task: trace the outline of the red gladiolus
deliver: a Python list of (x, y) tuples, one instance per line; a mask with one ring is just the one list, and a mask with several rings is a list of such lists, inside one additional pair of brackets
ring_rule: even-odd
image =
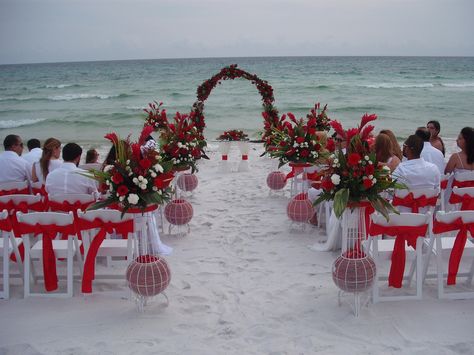
[(329, 191), (333, 189), (335, 185), (334, 185), (330, 179), (324, 179), (323, 181), (322, 179), (321, 185), (322, 189), (326, 191)]
[(373, 185), (372, 180), (370, 179), (363, 179), (363, 184), (366, 190), (367, 189), (368, 189), (372, 187)]
[(374, 127), (373, 125), (367, 125), (366, 128), (365, 126), (361, 132), (361, 138), (362, 140), (366, 140), (368, 139), (371, 132), (373, 131)]
[(342, 137), (346, 137), (346, 134), (340, 122), (336, 120), (334, 120), (330, 122), (331, 127), (333, 128), (336, 133)]
[(118, 138), (117, 134), (113, 132), (108, 134), (107, 134), (103, 137), (105, 138), (112, 142), (115, 146), (117, 144), (119, 139)]
[(139, 145), (143, 145), (146, 141), (146, 140), (154, 130), (154, 127), (147, 125), (149, 126), (144, 126), (140, 135), (138, 142)]
[(369, 122), (373, 121), (377, 119), (377, 115), (375, 114), (367, 115), (369, 114), (364, 114), (361, 120), (360, 129), (361, 129)]
[(115, 172), (112, 177), (111, 180), (116, 184), (121, 184), (123, 181), (123, 177), (119, 172)]
[(348, 130), (347, 131), (347, 142), (349, 143), (353, 137), (359, 133), (358, 129), (356, 128), (352, 128)]
[(125, 196), (129, 191), (128, 187), (124, 185), (120, 185), (117, 189), (117, 194), (120, 196)]
[(150, 160), (148, 159), (143, 159), (139, 161), (139, 165), (144, 169), (145, 169), (145, 170), (150, 168), (152, 164)]
[(350, 153), (348, 157), (348, 165), (350, 166), (354, 166), (358, 165), (359, 161), (361, 160), (361, 156), (357, 153)]

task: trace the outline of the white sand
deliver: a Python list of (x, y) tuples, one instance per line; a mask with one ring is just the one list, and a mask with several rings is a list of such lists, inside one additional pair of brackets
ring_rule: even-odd
[[(124, 281), (96, 281), (93, 295), (83, 296), (80, 292), (80, 283), (75, 284), (75, 295), (72, 299), (22, 298), (21, 287), (14, 286), (12, 299), (0, 302), (0, 354), (315, 354), (472, 354), (474, 347), (472, 332), (474, 321), (474, 300), (454, 301), (437, 300), (434, 280), (427, 283), (422, 301), (385, 302), (363, 308), (359, 318), (355, 318), (348, 304), (337, 305), (338, 290), (331, 279), (331, 266), (338, 253), (316, 252), (307, 247), (319, 240), (317, 228), (308, 226), (305, 232), (290, 231), (286, 211), (287, 197), (269, 197), (265, 180), (268, 173), (275, 165), (274, 161), (258, 157), (261, 147), (256, 144), (250, 155), (251, 172), (222, 174), (217, 171), (219, 156), (211, 152), (211, 160), (200, 163), (199, 186), (190, 199), (196, 213), (191, 224), (191, 234), (184, 237), (162, 236), (163, 241), (175, 248), (173, 254), (167, 258), (172, 272), (172, 281), (166, 292), (170, 300), (169, 306), (165, 308), (162, 295), (147, 306), (146, 313), (137, 313), (134, 303), (126, 299), (128, 293)], [(228, 163), (237, 164), (237, 153), (234, 149)]]

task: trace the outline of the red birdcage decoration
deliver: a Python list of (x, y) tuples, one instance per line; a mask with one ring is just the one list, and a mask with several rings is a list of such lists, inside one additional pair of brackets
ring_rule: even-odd
[(268, 174), (266, 181), (268, 186), (271, 190), (279, 190), (283, 189), (286, 185), (286, 176), (283, 172), (279, 171), (273, 171)]
[(126, 279), (131, 290), (139, 297), (150, 297), (155, 296), (164, 291), (170, 283), (171, 275), (169, 267), (165, 259), (158, 256), (148, 255), (141, 255), (131, 262), (127, 268), (126, 275)]
[(191, 204), (187, 201), (183, 199), (176, 199), (171, 201), (166, 206), (164, 211), (166, 220), (171, 224), (178, 226), (188, 224), (191, 220), (193, 216), (193, 209)]
[(180, 175), (179, 176), (177, 180), (177, 186), (182, 190), (188, 192), (192, 192), (198, 185), (198, 179), (196, 175), (191, 173), (184, 173)]
[(287, 206), (287, 214), (290, 219), (294, 222), (308, 222), (314, 214), (314, 209), (311, 202), (308, 198), (307, 193), (300, 193), (291, 199)]

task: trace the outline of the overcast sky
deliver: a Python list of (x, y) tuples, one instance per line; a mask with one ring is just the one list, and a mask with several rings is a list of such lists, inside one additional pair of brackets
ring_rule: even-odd
[(474, 56), (474, 0), (237, 0), (0, 0), (0, 64), (17, 63), (130, 59), (257, 56), (382, 55)]

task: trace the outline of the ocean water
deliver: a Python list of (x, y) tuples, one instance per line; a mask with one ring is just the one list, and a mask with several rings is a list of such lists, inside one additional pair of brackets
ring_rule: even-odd
[[(260, 58), (228, 58), (141, 60), (10, 65), (0, 65), (0, 139), (11, 133), (20, 134), (24, 140), (34, 137), (43, 140), (52, 136), (64, 142), (76, 141), (86, 146), (106, 144), (102, 137), (108, 132), (115, 131), (125, 136), (131, 133), (135, 138), (142, 126), (145, 115), (142, 110), (152, 101), (162, 101), (170, 117), (177, 111), (187, 114), (196, 98), (196, 88), (225, 66), (233, 64), (268, 81), (274, 88), (275, 104), (280, 113), (292, 112), (299, 117), (305, 116), (317, 101), (328, 105), (330, 118), (341, 120), (345, 128), (355, 126), (363, 113), (375, 113), (380, 117), (376, 122), (376, 129), (391, 128), (401, 140), (432, 118), (441, 122), (441, 136), (452, 145), (461, 127), (474, 125), (474, 57), (264, 57)], [(262, 129), (261, 102), (257, 89), (247, 80), (237, 79), (224, 82), (214, 89), (205, 105), (206, 127), (205, 136), (211, 141), (221, 132), (228, 129), (243, 129), (253, 138), (258, 138), (257, 132)]]

